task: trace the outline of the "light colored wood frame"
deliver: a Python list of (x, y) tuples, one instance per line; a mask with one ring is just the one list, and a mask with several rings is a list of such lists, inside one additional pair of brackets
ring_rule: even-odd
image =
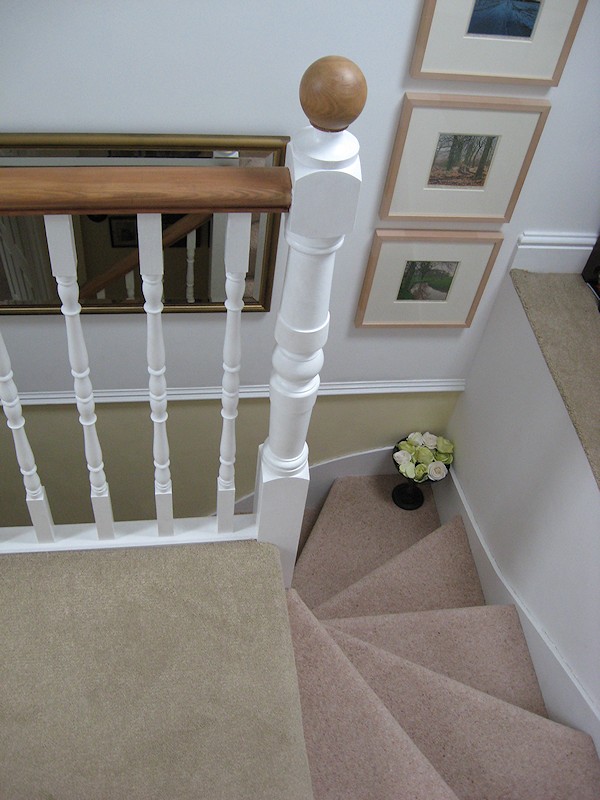
[[(356, 327), (388, 328), (393, 327), (412, 328), (416, 327), (437, 328), (465, 328), (470, 327), (504, 238), (501, 233), (472, 231), (406, 230), (379, 229), (375, 231), (355, 320)], [(411, 243), (416, 242), (435, 244), (447, 242), (451, 244), (489, 244), (492, 248), (480, 276), (472, 281), (475, 285), (472, 298), (468, 303), (469, 307), (464, 320), (451, 322), (443, 321), (365, 321), (368, 303), (371, 296), (382, 247), (387, 242)], [(408, 301), (415, 304), (420, 301)], [(422, 307), (428, 306), (427, 301)]]
[[(510, 220), (550, 110), (550, 103), (544, 100), (482, 96), (410, 93), (405, 95), (385, 186), (380, 211), (381, 218), (387, 220), (409, 220), (435, 222), (441, 221), (503, 223)], [(444, 109), (470, 111), (517, 113), (533, 114), (537, 116), (537, 121), (523, 159), (519, 167), (514, 186), (505, 207), (499, 208), (497, 213), (473, 213), (469, 214), (441, 213), (425, 213), (418, 211), (396, 212), (392, 210), (392, 203), (401, 164), (404, 158), (412, 159), (412, 154), (404, 151), (414, 111), (420, 109)], [(448, 133), (469, 133), (469, 124), (465, 119), (465, 131), (444, 131)], [(493, 194), (493, 187), (490, 183), (483, 191)], [(417, 190), (425, 190), (426, 186), (418, 185)], [(488, 134), (493, 135), (495, 130), (488, 130)], [(434, 160), (432, 151), (429, 165)]]
[[(557, 31), (557, 35), (564, 35), (564, 40), (551, 74), (541, 75), (537, 77), (521, 76), (498, 72), (464, 72), (456, 71), (452, 72), (428, 71), (423, 68), (432, 27), (435, 17), (438, 0), (424, 0), (423, 8), (409, 74), (414, 78), (453, 80), (463, 80), (479, 82), (496, 82), (531, 85), (550, 86), (558, 85), (588, 0), (578, 0), (568, 29), (564, 31)], [(460, 48), (460, 42), (451, 37), (447, 42), (450, 51)], [(529, 45), (532, 41), (528, 39), (523, 42), (524, 47)], [(551, 0), (558, 4), (562, 0)], [(541, 8), (539, 14), (543, 13), (545, 8)], [(494, 47), (498, 47), (495, 39)], [(472, 0), (470, 4), (471, 10), (473, 5)]]

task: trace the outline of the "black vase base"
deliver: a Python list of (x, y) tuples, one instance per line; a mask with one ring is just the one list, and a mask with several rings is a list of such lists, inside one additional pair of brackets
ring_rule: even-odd
[(411, 481), (397, 485), (392, 492), (392, 499), (396, 506), (406, 510), (415, 510), (421, 507), (424, 502), (424, 496), (420, 488)]

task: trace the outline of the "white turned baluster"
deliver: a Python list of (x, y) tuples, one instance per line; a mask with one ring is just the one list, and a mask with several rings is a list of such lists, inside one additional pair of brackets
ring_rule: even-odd
[(22, 409), (16, 386), (13, 377), (10, 360), (2, 335), (0, 333), (0, 398), (7, 420), (7, 425), (12, 432), (17, 460), (23, 477), (23, 481), (26, 491), (26, 500), (33, 525), (39, 542), (52, 542), (54, 538), (54, 527), (51, 513), (45, 492), (38, 475), (35, 460), (25, 430), (25, 421), (22, 414)]
[(167, 407), (166, 359), (161, 316), (162, 311), (163, 281), (164, 265), (163, 260), (161, 214), (141, 214), (137, 216), (138, 224), (138, 236), (142, 289), (145, 300), (144, 308), (147, 321), (147, 352), (151, 417), (154, 424), (153, 450), (155, 473), (155, 494), (158, 530), (159, 535), (173, 535), (173, 507), (169, 452), (166, 424), (168, 416)]
[(196, 250), (196, 238), (197, 232), (194, 230), (188, 233), (186, 239), (186, 258), (187, 262), (186, 281), (186, 301), (191, 304), (195, 302), (195, 281), (194, 270)]
[(95, 405), (87, 351), (80, 320), (79, 288), (77, 281), (77, 260), (72, 220), (70, 216), (58, 215), (44, 218), (52, 271), (56, 281), (59, 296), (62, 302), (61, 310), (65, 319), (69, 359), (74, 382), (75, 397), (84, 436), (84, 446), (91, 488), (91, 498), (99, 539), (114, 538), (114, 523), (108, 483), (105, 475), (101, 449), (96, 429)]
[(235, 496), (235, 475), (236, 435), (235, 428), (238, 411), (241, 358), (241, 313), (244, 305), (243, 301), (246, 275), (248, 268), (251, 225), (251, 213), (228, 214), (225, 243), (226, 299), (225, 304), (227, 312), (223, 353), (222, 416), (223, 420), (220, 450), (220, 466), (217, 484), (217, 516), (218, 532), (225, 533), (233, 532)]
[(135, 299), (135, 273), (133, 269), (125, 275), (126, 295), (128, 300), (132, 300)]
[(226, 232), (226, 228), (228, 215), (223, 213), (215, 213), (212, 217), (211, 228), (210, 253), (210, 276), (209, 295), (211, 302), (223, 302), (225, 297), (225, 291), (224, 284), (225, 280), (224, 257), (224, 252)]
[(269, 433), (260, 451), (255, 497), (259, 540), (272, 542), (280, 548), (285, 585), (290, 586), (309, 483), (307, 431), (319, 386), (319, 374), (323, 361), (323, 348), (328, 336), (330, 296), (335, 255), (354, 223), (361, 181), (358, 141), (345, 128), (360, 112), (366, 98), (366, 85), (359, 69), (345, 58), (331, 57), (314, 63), (305, 74), (299, 91), (303, 108), (316, 127), (309, 126), (292, 138), (290, 150), (293, 185), (293, 200), (286, 226), (286, 237), (289, 247), (282, 302), (277, 319), (270, 390), (271, 399)]

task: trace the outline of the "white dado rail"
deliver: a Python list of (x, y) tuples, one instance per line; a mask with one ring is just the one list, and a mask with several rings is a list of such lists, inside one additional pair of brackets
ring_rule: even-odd
[[(95, 525), (55, 525), (27, 436), (24, 417), (8, 353), (0, 337), (0, 397), (14, 441), (16, 456), (23, 478), (32, 527), (0, 529), (0, 552), (124, 546), (251, 538), (276, 543), (281, 551), (285, 582), (290, 583), (308, 487), (307, 431), (317, 394), (329, 321), (329, 303), (335, 256), (354, 223), (361, 180), (358, 140), (345, 129), (363, 110), (367, 87), (361, 71), (349, 60), (332, 55), (316, 62), (306, 71), (300, 86), (300, 100), (311, 124), (291, 139), (290, 171), (286, 168), (102, 167), (0, 168), (0, 215), (8, 216), (44, 215), (52, 271), (61, 298), (75, 398), (83, 433)], [(156, 521), (115, 522), (101, 446), (96, 429), (95, 401), (82, 321), (72, 220), (72, 214), (138, 214), (139, 254), (147, 323), (147, 361), (155, 475)], [(163, 241), (161, 213), (202, 214), (216, 212), (228, 214), (225, 252), (227, 309), (223, 349), (222, 430), (215, 518), (174, 519), (168, 431), (165, 345), (161, 321), (163, 286)], [(259, 453), (254, 514), (234, 516), (236, 439), (235, 428), (240, 391), (241, 331), (244, 283), (250, 244), (250, 223), (252, 211), (289, 211), (285, 233), (289, 248), (282, 302), (277, 319), (270, 391), (271, 404), (269, 434)], [(188, 260), (193, 257), (193, 240), (188, 240)]]

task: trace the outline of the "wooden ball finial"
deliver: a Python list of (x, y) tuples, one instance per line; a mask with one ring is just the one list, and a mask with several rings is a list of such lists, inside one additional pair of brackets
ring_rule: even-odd
[(365, 78), (359, 67), (353, 61), (341, 56), (326, 56), (315, 61), (305, 72), (301, 80), (299, 93), (302, 107), (313, 127), (330, 132), (342, 131), (348, 127), (360, 114), (365, 104), (367, 96), (367, 86)]

